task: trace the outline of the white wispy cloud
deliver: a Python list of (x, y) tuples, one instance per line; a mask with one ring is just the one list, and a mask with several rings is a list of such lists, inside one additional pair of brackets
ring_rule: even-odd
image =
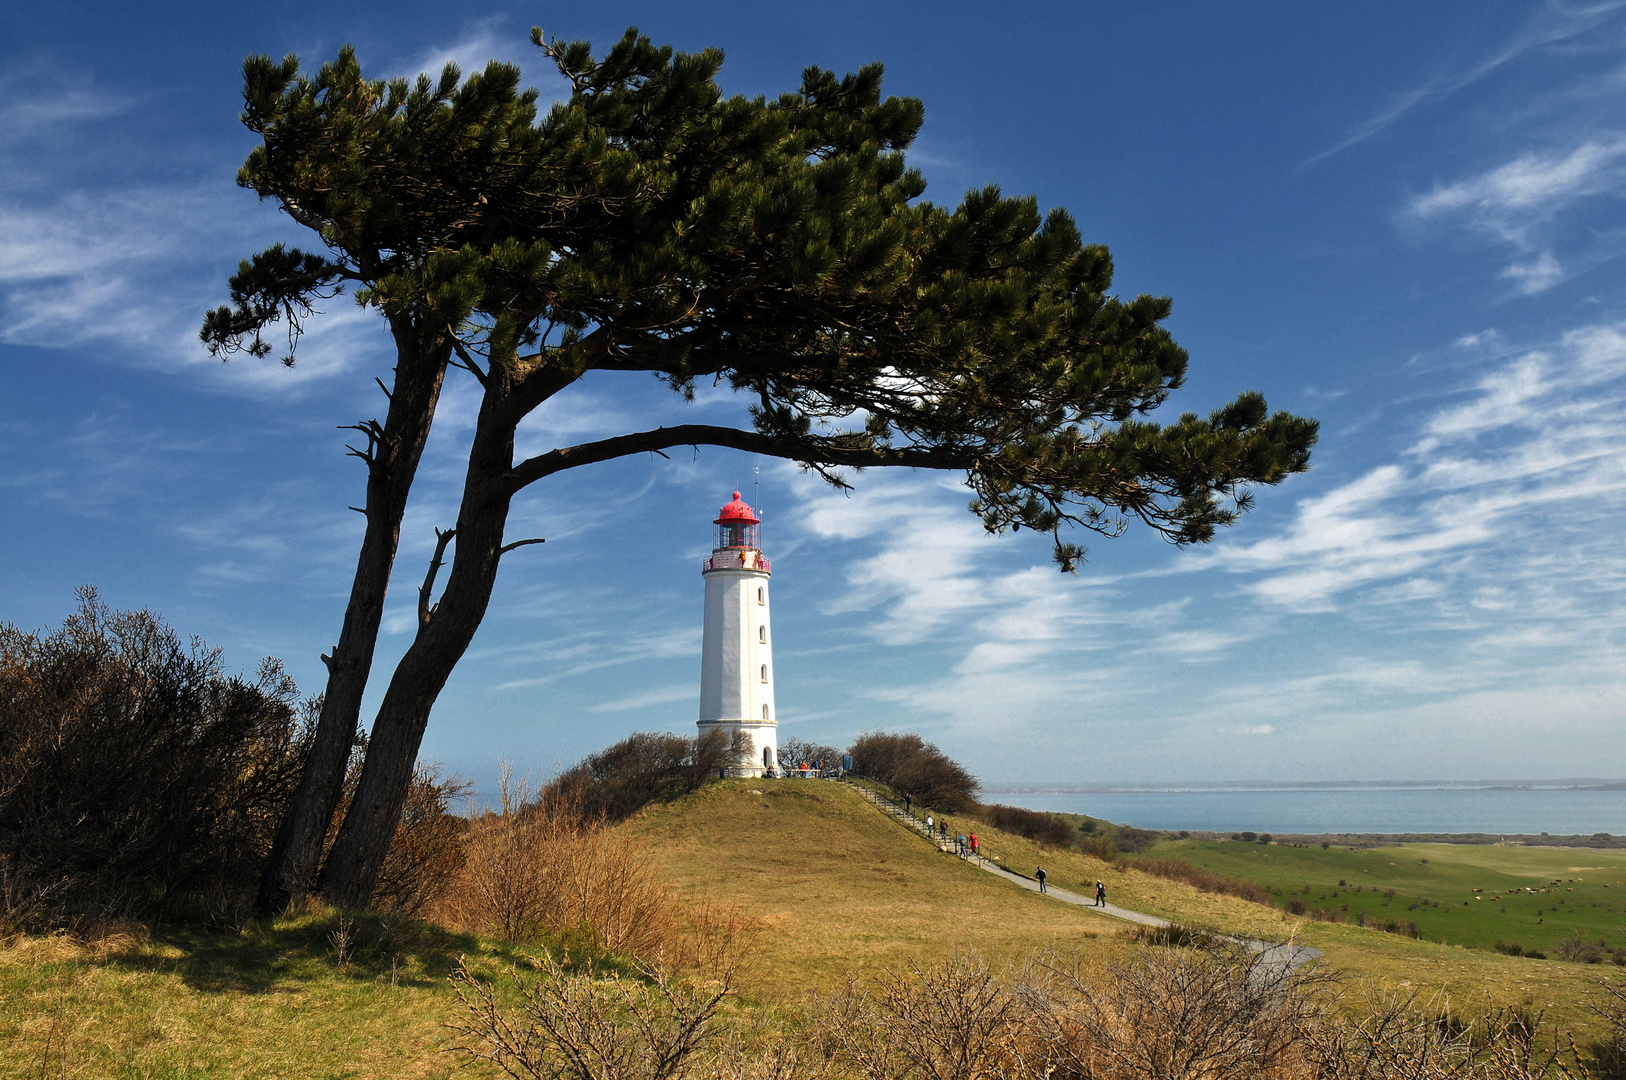
[(1626, 490), (1626, 418), (1619, 407), (1626, 395), (1626, 335), (1619, 323), (1580, 328), (1563, 336), (1552, 348), (1524, 353), (1480, 378), (1461, 402), (1440, 408), (1422, 422), (1420, 436), (1399, 462), (1382, 465), (1328, 492), (1303, 500), (1292, 523), (1281, 534), (1245, 543), (1224, 541), (1212, 551), (1190, 555), (1190, 565), (1218, 565), (1250, 579), (1245, 589), (1265, 601), (1299, 611), (1336, 609), (1341, 597), (1385, 585), (1387, 592), (1373, 594), (1384, 602), (1438, 595), (1444, 587), (1430, 578), (1445, 574), (1455, 595), (1483, 569), (1479, 556), (1525, 546), (1538, 551), (1550, 516), (1561, 513), (1574, 520), (1612, 514)]
[(1420, 219), (1463, 211), (1512, 239), (1522, 235), (1524, 221), (1548, 216), (1578, 198), (1616, 189), (1622, 174), (1618, 166), (1626, 156), (1626, 139), (1616, 138), (1605, 141), (1589, 140), (1566, 153), (1546, 155), (1526, 154), (1473, 178), (1437, 188), (1412, 200), (1408, 210)]
[(455, 63), (463, 76), (483, 70), (489, 60), (512, 61), (522, 48), (530, 49), (526, 34), (504, 31), (506, 17), (499, 14), (477, 19), (467, 24), (456, 39), (444, 46), (433, 46), (394, 63), (386, 69), (385, 77), (413, 77), (421, 73), (437, 79), (446, 64)]
[(1563, 269), (1550, 251), (1546, 251), (1530, 262), (1515, 262), (1504, 269), (1500, 276), (1513, 281), (1522, 295), (1534, 295), (1544, 292), (1565, 279), (1566, 275)]
[[(88, 76), (75, 77), (60, 70), (36, 65), (0, 76), (0, 146), (13, 147), (40, 138), (51, 138), (79, 124), (110, 119), (124, 114), (136, 106), (138, 100), (132, 95), (98, 85)], [(25, 168), (25, 160), (7, 164)]]
[[(948, 481), (933, 477), (864, 476), (851, 498), (809, 487), (801, 493), (797, 521), (844, 562), (825, 610), (855, 621), (855, 632), (881, 649), (929, 649), (950, 661), (865, 691), (904, 722), (976, 752), (988, 767), (1012, 776), (1054, 776), (1047, 759), (1094, 761), (1109, 773), (1143, 775), (1148, 760), (1178, 777), (1216, 770), (1265, 776), (1249, 749), (1264, 738), (1298, 776), (1309, 761), (1345, 774), (1367, 768), (1392, 771), (1395, 748), (1472, 737), (1479, 757), (1453, 757), (1462, 769), (1488, 768), (1513, 742), (1476, 734), (1535, 709), (1552, 731), (1591, 731), (1626, 695), (1626, 554), (1615, 539), (1626, 525), (1626, 323), (1603, 322), (1571, 330), (1538, 348), (1510, 349), (1498, 330), (1465, 334), (1458, 347), (1478, 351), (1486, 370), (1407, 419), (1389, 459), (1316, 491), (1317, 471), (1280, 524), (1254, 519), (1210, 548), (1188, 551), (1142, 576), (1063, 578), (1044, 565), (1009, 566), (1014, 538), (986, 539)], [(1316, 642), (1340, 643), (1323, 655)]]
[(610, 713), (625, 712), (684, 701), (698, 701), (698, 687), (692, 682), (650, 689), (590, 705), (586, 711), (597, 713)]
[(1312, 164), (1372, 138), (1386, 130), (1417, 109), (1442, 101), (1473, 85), (1536, 50), (1571, 40), (1589, 32), (1615, 17), (1626, 5), (1616, 0), (1604, 3), (1573, 5), (1552, 2), (1541, 5), (1526, 23), (1503, 45), (1476, 62), (1463, 66), (1453, 64), (1442, 67), (1416, 87), (1395, 93), (1389, 102), (1352, 128), (1332, 146), (1310, 158), (1306, 164)]

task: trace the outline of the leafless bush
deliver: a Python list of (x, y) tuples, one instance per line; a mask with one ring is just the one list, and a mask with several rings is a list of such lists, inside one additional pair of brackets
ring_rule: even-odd
[(857, 773), (885, 784), (900, 794), (910, 794), (917, 805), (953, 812), (961, 812), (972, 808), (978, 785), (976, 778), (937, 747), (914, 734), (901, 734), (873, 731), (860, 736), (849, 749)]
[(1373, 996), (1358, 1005), (1339, 1008), (1337, 999), (1326, 1000), (1322, 1014), (1304, 1026), (1304, 1054), (1308, 1075), (1321, 1080), (1454, 1080), (1473, 1076), (1473, 1044), (1468, 1032), (1441, 1011), (1423, 1006), (1416, 994), (1408, 996)]
[(1608, 980), (1599, 980), (1597, 984), (1603, 995), (1602, 1000), (1594, 1005), (1594, 1010), (1605, 1025), (1604, 1035), (1592, 1047), (1594, 1056), (1600, 1067), (1601, 1076), (1610, 1080), (1626, 1077), (1626, 985)]
[(682, 933), (669, 892), (656, 873), (648, 852), (573, 806), (531, 800), (524, 782), (515, 783), (505, 766), (501, 782), (501, 813), (485, 813), (469, 823), (464, 864), (440, 911), (442, 922), (514, 942), (555, 942), (649, 958), (670, 950)]
[(713, 1019), (733, 988), (728, 976), (702, 989), (676, 980), (662, 967), (641, 968), (637, 979), (587, 970), (568, 974), (549, 952), (539, 960), (540, 978), (520, 979), (521, 1004), (512, 1012), (499, 1001), (496, 987), (462, 967), (452, 981), (465, 1012), (461, 1023), (451, 1025), (458, 1037), (457, 1052), (495, 1064), (511, 1077), (553, 1080), (674, 1080), (692, 1074), (703, 1049), (717, 1038)]
[(1606, 946), (1601, 942), (1588, 939), (1577, 929), (1571, 936), (1558, 942), (1553, 948), (1553, 954), (1556, 959), (1569, 962), (1593, 964), (1602, 963), (1608, 956)]
[(1303, 1028), (1315, 1011), (1299, 980), (1287, 967), (1243, 947), (1149, 949), (1127, 962), (1107, 964), (1103, 970), (1058, 969), (1048, 982), (1031, 984), (1026, 995), (1039, 1021), (1051, 1068), (1061, 1074), (1103, 1080), (1194, 1080), (1200, 1078), (1285, 1076), (1296, 1062)]
[(699, 789), (722, 771), (738, 765), (746, 748), (741, 733), (708, 730), (691, 739), (670, 733), (636, 733), (577, 764), (553, 780), (540, 792), (539, 800), (550, 813), (578, 812), (586, 819), (623, 820), (649, 804), (673, 799)]
[(468, 798), (472, 786), (457, 776), (442, 779), (439, 765), (420, 762), (414, 771), (400, 821), (393, 837), (370, 905), (385, 914), (416, 917), (442, 900), (453, 888), (465, 862), (465, 837), (470, 823), (467, 818), (456, 813), (455, 804)]
[(1042, 845), (1057, 847), (1071, 847), (1078, 839), (1078, 831), (1068, 820), (1057, 815), (1024, 808), (997, 804), (980, 804), (971, 812), (974, 816), (989, 826), (1034, 840)]
[(975, 952), (967, 952), (925, 969), (913, 966), (901, 973), (889, 973), (873, 984), (851, 977), (834, 994), (815, 998), (812, 1040), (819, 1057), (835, 1067), (872, 1080), (905, 1080), (914, 1076), (934, 1080), (971, 1080), (1024, 1074), (1027, 1023), (1025, 1011), (1015, 994), (999, 981)]
[(803, 761), (811, 767), (815, 762), (822, 762), (825, 768), (835, 767), (840, 761), (844, 752), (834, 747), (804, 740), (794, 736), (786, 736), (778, 742), (778, 757), (780, 765), (784, 770), (797, 769)]

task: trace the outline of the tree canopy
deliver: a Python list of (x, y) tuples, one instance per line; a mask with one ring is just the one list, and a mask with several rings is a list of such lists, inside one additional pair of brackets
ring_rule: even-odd
[[(369, 530), (400, 510), (370, 501), (381, 470), (399, 495), (417, 461), (391, 462), (390, 422), (426, 434), (446, 362), (476, 378), (483, 394), (457, 523), (442, 533), (421, 596), (418, 635), (396, 669), (375, 721), (363, 776), (320, 881), (332, 898), (362, 903), (372, 887), (432, 704), (483, 617), (501, 557), (520, 543), (503, 536), (511, 500), (527, 486), (565, 469), (686, 445), (719, 445), (794, 461), (843, 486), (863, 467), (908, 466), (960, 473), (986, 529), (1046, 531), (1064, 571), (1084, 557), (1076, 530), (1117, 536), (1136, 520), (1180, 545), (1206, 541), (1249, 507), (1250, 489), (1307, 469), (1315, 421), (1278, 412), (1252, 391), (1209, 413), (1158, 424), (1149, 418), (1185, 380), (1188, 358), (1164, 327), (1168, 297), (1114, 297), (1108, 250), (1085, 242), (1069, 213), (985, 186), (950, 209), (923, 199), (925, 180), (904, 158), (925, 114), (918, 100), (882, 96), (879, 64), (842, 76), (809, 67), (798, 89), (773, 99), (725, 96), (717, 83), (721, 52), (677, 53), (631, 31), (600, 57), (586, 43), (551, 40), (532, 34), (569, 89), (543, 116), (514, 66), (494, 63), (466, 80), (449, 64), (438, 80), (366, 80), (349, 48), (311, 77), (294, 57), (245, 63), (245, 122), (260, 138), (239, 179), (320, 236), (320, 253), (276, 246), (244, 262), (231, 283), (231, 304), (207, 315), (202, 336), (218, 354), (269, 354), (265, 333), (280, 326), (293, 349), (317, 302), (343, 288), (387, 318), (400, 354), (387, 422), (362, 423), (370, 472)], [(686, 399), (704, 379), (733, 388), (747, 406), (744, 424), (653, 427), (516, 460), (513, 433), (523, 418), (591, 371), (655, 375)], [(393, 562), (394, 534), (358, 561), (358, 583)], [(346, 624), (376, 630), (378, 615), (353, 595)], [(310, 851), (278, 871), (290, 891), (310, 868)], [(455, 540), (446, 588), (430, 603), (442, 557)]]

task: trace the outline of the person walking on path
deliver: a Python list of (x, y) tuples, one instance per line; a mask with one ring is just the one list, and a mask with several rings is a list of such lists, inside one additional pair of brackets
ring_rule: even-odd
[(1038, 884), (1040, 893), (1044, 895), (1047, 891), (1047, 875), (1045, 870), (1041, 867), (1036, 869), (1036, 877)]
[(932, 815), (927, 815), (926, 820), (926, 826), (929, 835), (934, 829), (934, 819)]
[(1106, 892), (1104, 884), (1100, 879), (1096, 883), (1096, 906), (1102, 907), (1106, 906)]
[(966, 854), (966, 836), (963, 834), (957, 834), (956, 839), (956, 851), (958, 855), (963, 856)]
[(905, 799), (906, 813), (912, 816), (912, 794), (906, 793), (904, 797)]
[(979, 856), (979, 850), (977, 836), (973, 833), (969, 837), (970, 848), (972, 856), (976, 857)]

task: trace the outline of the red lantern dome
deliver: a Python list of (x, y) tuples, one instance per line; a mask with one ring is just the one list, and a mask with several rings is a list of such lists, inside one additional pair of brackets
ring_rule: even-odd
[(719, 518), (713, 522), (718, 525), (739, 524), (757, 525), (760, 521), (750, 506), (742, 501), (740, 492), (735, 491), (731, 502), (722, 507), (719, 513)]
[(704, 571), (724, 569), (769, 571), (768, 559), (760, 553), (760, 520), (754, 510), (741, 499), (739, 491), (734, 491), (732, 501), (722, 507), (714, 524), (713, 555), (704, 562)]

